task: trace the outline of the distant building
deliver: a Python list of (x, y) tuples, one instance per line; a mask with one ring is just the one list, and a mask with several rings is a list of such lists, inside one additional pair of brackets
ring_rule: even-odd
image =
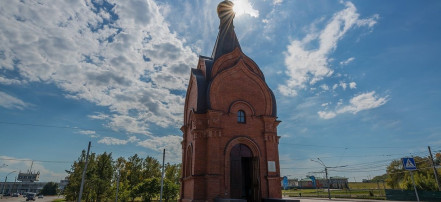
[(330, 178), (331, 187), (329, 188), (339, 189), (348, 188), (348, 178), (345, 177), (335, 176), (334, 177), (330, 177)]
[(316, 184), (317, 188), (327, 188), (328, 186), (328, 181), (324, 178), (316, 178)]
[(299, 180), (297, 179), (288, 179), (288, 187), (290, 188), (299, 187)]
[(60, 180), (59, 184), (58, 185), (60, 191), (64, 191), (65, 188), (69, 182), (68, 177), (64, 177), (66, 178), (64, 180)]
[(315, 178), (315, 187), (313, 180), (310, 178), (305, 178), (300, 180), (299, 183), (299, 188), (328, 188), (328, 187), (332, 189), (341, 189), (348, 188), (348, 178), (336, 176), (329, 178), (330, 186), (328, 185), (328, 181), (324, 178)]
[[(2, 189), (4, 194), (8, 194), (17, 193), (23, 194), (27, 192), (30, 192), (39, 193), (48, 182), (39, 182), (40, 172), (29, 172), (25, 173), (19, 172), (15, 182), (0, 182), (0, 195), (2, 191)], [(63, 190), (68, 183), (68, 181), (66, 177), (65, 179), (60, 181), (59, 185), (59, 189)]]
[(27, 171), (29, 172), (25, 173), (19, 172), (17, 179), (18, 181), (25, 182), (34, 182), (39, 181), (40, 172), (39, 171), (37, 172)]
[(3, 186), (4, 188), (4, 193), (7, 194), (18, 193), (23, 194), (27, 192), (32, 192), (39, 193), (48, 182), (4, 182), (0, 182), (0, 187), (3, 191)]
[(304, 178), (300, 180), (299, 181), (299, 188), (315, 188), (313, 184), (313, 181), (309, 178)]

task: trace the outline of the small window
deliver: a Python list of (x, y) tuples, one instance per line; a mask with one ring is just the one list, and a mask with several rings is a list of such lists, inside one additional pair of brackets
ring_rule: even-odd
[(246, 123), (245, 114), (245, 112), (241, 110), (239, 110), (237, 114), (237, 119), (238, 117), (237, 122), (240, 123)]

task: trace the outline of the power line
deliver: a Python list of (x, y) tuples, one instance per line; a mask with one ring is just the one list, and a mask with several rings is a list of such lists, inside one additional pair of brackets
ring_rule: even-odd
[(54, 128), (64, 129), (81, 130), (97, 131), (104, 132), (111, 132), (117, 134), (121, 134), (117, 132), (116, 131), (99, 129), (86, 128), (69, 126), (49, 125), (41, 124), (27, 123), (9, 122), (4, 121), (0, 121), (0, 124), (16, 125), (25, 126), (37, 127)]
[(17, 161), (28, 161), (33, 162), (31, 161), (35, 162), (50, 163), (73, 163), (73, 161), (66, 161), (50, 160), (39, 160), (25, 159), (9, 158), (0, 158), (0, 160)]
[[(398, 154), (391, 154), (373, 155), (349, 155), (335, 156), (331, 156), (319, 157), (323, 159), (334, 158), (352, 157), (358, 157), (356, 158), (365, 157), (367, 158), (372, 157), (383, 157), (400, 156), (398, 155), (402, 156), (406, 154), (400, 153)], [(282, 159), (279, 161), (294, 160), (302, 160), (311, 159), (309, 158), (290, 158), (288, 159)]]
[(350, 149), (357, 149), (361, 148), (372, 149), (389, 149), (406, 148), (410, 148), (406, 146), (350, 146), (341, 146), (323, 145), (306, 144), (288, 143), (280, 143), (278, 144), (287, 145), (299, 146), (312, 147), (319, 147), (324, 148), (322, 147), (329, 148), (333, 148)]

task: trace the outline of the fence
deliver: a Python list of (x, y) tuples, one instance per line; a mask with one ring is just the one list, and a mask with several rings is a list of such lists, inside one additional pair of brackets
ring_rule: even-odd
[[(386, 189), (385, 191), (387, 200), (392, 200), (411, 201), (416, 201), (417, 199), (414, 190), (396, 190)], [(418, 194), (420, 201), (441, 201), (441, 192), (437, 191), (424, 191), (418, 190)]]

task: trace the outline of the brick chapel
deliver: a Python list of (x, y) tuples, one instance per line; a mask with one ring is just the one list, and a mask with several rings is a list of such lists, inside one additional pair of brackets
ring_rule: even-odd
[(185, 102), (184, 123), (181, 129), (183, 133), (182, 150), (182, 172), (181, 201), (211, 201), (219, 199), (241, 199), (249, 201), (260, 201), (266, 198), (281, 198), (281, 184), (278, 149), (279, 139), (277, 135), (277, 127), (280, 122), (277, 118), (277, 112), (276, 101), (273, 93), (266, 83), (264, 75), (256, 63), (243, 53), (235, 33), (233, 23), (234, 14), (232, 2), (225, 0), (218, 5), (217, 12), (220, 19), (219, 33), (211, 57), (200, 56), (196, 70), (192, 69)]

